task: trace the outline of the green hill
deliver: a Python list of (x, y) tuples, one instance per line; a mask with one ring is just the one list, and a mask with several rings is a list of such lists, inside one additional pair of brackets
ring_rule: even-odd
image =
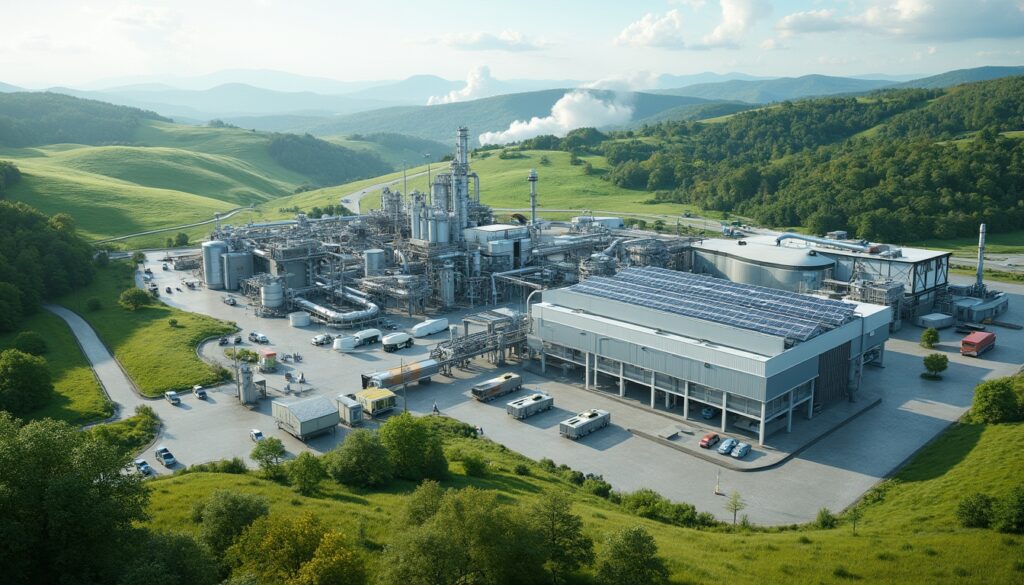
[(758, 104), (775, 102), (809, 97), (872, 91), (891, 85), (890, 81), (858, 79), (817, 75), (808, 75), (795, 78), (784, 78), (765, 80), (732, 80), (723, 82), (693, 85), (677, 89), (659, 90), (654, 93), (668, 95), (687, 96), (711, 100), (727, 100)]
[(1024, 75), (1024, 66), (1008, 67), (987, 66), (983, 67), (950, 71), (937, 75), (914, 80), (900, 84), (896, 87), (940, 89), (962, 84), (995, 79), (1012, 76)]

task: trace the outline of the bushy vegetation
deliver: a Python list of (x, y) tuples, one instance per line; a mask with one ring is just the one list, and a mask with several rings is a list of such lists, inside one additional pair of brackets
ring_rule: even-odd
[(353, 180), (380, 175), (393, 170), (375, 154), (355, 151), (308, 135), (278, 134), (272, 138), (268, 147), (269, 154), (277, 163), (286, 168), (309, 177), (319, 185), (324, 186), (338, 185)]
[(993, 424), (1012, 422), (1024, 420), (1024, 374), (984, 381), (975, 387), (971, 410), (968, 415), (974, 422)]
[(76, 235), (74, 222), (66, 213), (48, 217), (21, 203), (0, 201), (0, 332), (16, 330), (23, 318), (38, 311), (43, 301), (61, 296), (90, 282), (94, 275), (90, 246)]
[(21, 178), (20, 170), (13, 162), (0, 160), (0, 199), (4, 198), (7, 189), (14, 186)]
[(129, 455), (136, 452), (153, 441), (160, 426), (160, 420), (153, 409), (146, 405), (141, 405), (136, 408), (134, 416), (110, 423), (98, 425), (90, 429), (89, 433), (105, 443), (115, 447), (121, 452)]
[(19, 147), (65, 143), (94, 145), (133, 142), (135, 130), (143, 120), (169, 120), (149, 111), (52, 93), (0, 93), (0, 145)]
[(395, 477), (412, 481), (419, 481), (425, 479), (442, 479), (447, 475), (448, 467), (442, 445), (441, 435), (432, 429), (428, 419), (413, 417), (408, 411), (391, 417), (379, 429), (380, 442), (387, 451), (389, 460)]
[(50, 372), (43, 358), (15, 349), (0, 351), (0, 411), (6, 411), (16, 416), (25, 415), (41, 408), (49, 402), (53, 393), (53, 387)]
[(14, 340), (14, 348), (25, 353), (37, 356), (41, 356), (47, 353), (49, 348), (44, 338), (39, 333), (29, 330), (18, 333)]

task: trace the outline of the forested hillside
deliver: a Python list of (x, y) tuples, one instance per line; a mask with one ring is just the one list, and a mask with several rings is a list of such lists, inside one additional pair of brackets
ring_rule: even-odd
[(278, 134), (271, 139), (268, 149), (270, 156), (282, 166), (290, 170), (310, 177), (316, 185), (327, 186), (340, 184), (357, 179), (370, 177), (386, 173), (393, 169), (375, 154), (355, 151), (314, 137), (310, 135)]
[[(988, 222), (990, 231), (1008, 231), (1024, 225), (1024, 143), (1008, 132), (1024, 129), (1024, 77), (1013, 77), (938, 90), (913, 89), (883, 92), (864, 98), (831, 98), (792, 102), (731, 116), (722, 123), (662, 122), (631, 131), (611, 133), (604, 141), (585, 150), (604, 155), (613, 166), (606, 178), (617, 186), (654, 192), (651, 201), (695, 204), (705, 209), (733, 212), (772, 226), (804, 226), (817, 233), (844, 228), (865, 239), (899, 242), (974, 234), (980, 221)], [(544, 137), (530, 141), (524, 148), (580, 149), (557, 140), (545, 142)]]
[(143, 120), (168, 120), (152, 112), (139, 109), (117, 106), (97, 101), (79, 99), (54, 93), (0, 93), (0, 145), (18, 147), (65, 143), (96, 145), (129, 142), (133, 141), (135, 131)]

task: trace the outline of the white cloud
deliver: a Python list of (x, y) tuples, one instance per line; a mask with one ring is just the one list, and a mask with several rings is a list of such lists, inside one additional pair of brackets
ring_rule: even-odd
[(655, 88), (658, 84), (658, 76), (649, 71), (643, 70), (624, 75), (611, 76), (587, 83), (582, 86), (586, 88), (609, 90), (624, 92)]
[(694, 10), (698, 10), (706, 4), (706, 0), (669, 0), (671, 4), (677, 4), (687, 6)]
[(472, 100), (490, 96), (494, 94), (493, 88), (495, 79), (491, 76), (489, 67), (485, 66), (479, 66), (469, 72), (467, 76), (466, 85), (462, 89), (454, 90), (443, 96), (433, 96), (428, 99), (428, 105), (434, 105), (452, 103)]
[(479, 140), (482, 145), (491, 144), (504, 144), (523, 140), (537, 136), (548, 134), (564, 136), (573, 129), (584, 127), (599, 127), (624, 124), (632, 119), (634, 108), (630, 105), (614, 101), (603, 100), (586, 91), (578, 90), (564, 94), (552, 107), (550, 115), (543, 117), (534, 117), (528, 121), (517, 120), (511, 123), (508, 129), (498, 132), (488, 132), (480, 135)]
[(447, 46), (460, 50), (473, 51), (503, 51), (514, 52), (531, 51), (543, 49), (546, 45), (545, 43), (531, 40), (521, 33), (507, 30), (496, 35), (491, 33), (483, 32), (451, 34), (442, 38), (441, 42)]
[(760, 49), (766, 51), (785, 50), (789, 48), (777, 39), (773, 38), (768, 38), (759, 44)]
[(686, 47), (682, 33), (683, 21), (681, 13), (674, 9), (660, 17), (651, 13), (646, 14), (643, 18), (628, 25), (615, 40), (616, 44), (622, 46), (642, 47), (644, 46), (680, 49)]
[(734, 47), (740, 43), (745, 35), (756, 22), (770, 13), (771, 7), (765, 0), (721, 0), (722, 20), (711, 33), (702, 38), (704, 45), (709, 48), (722, 47)]
[(877, 0), (861, 12), (841, 16), (830, 10), (798, 12), (783, 17), (775, 26), (783, 36), (844, 30), (860, 30), (875, 34), (919, 40), (939, 40), (954, 41), (984, 38), (1013, 38), (1024, 37), (1024, 2), (1017, 0)]

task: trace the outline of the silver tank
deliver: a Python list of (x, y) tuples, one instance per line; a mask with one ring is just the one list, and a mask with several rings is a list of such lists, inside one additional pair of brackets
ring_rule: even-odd
[(271, 282), (261, 287), (260, 293), (261, 295), (261, 303), (264, 307), (271, 308), (278, 308), (284, 305), (284, 291), (282, 285), (278, 282)]
[(227, 243), (217, 240), (202, 243), (202, 258), (205, 282), (206, 288), (217, 290), (224, 288), (224, 271), (222, 255), (227, 253), (229, 249)]
[(364, 262), (365, 276), (372, 276), (381, 274), (386, 267), (386, 254), (384, 250), (380, 249), (369, 249), (364, 251)]
[(251, 277), (253, 274), (253, 255), (247, 251), (245, 252), (230, 252), (222, 255), (224, 276), (223, 282), (225, 290), (239, 290), (241, 280)]

